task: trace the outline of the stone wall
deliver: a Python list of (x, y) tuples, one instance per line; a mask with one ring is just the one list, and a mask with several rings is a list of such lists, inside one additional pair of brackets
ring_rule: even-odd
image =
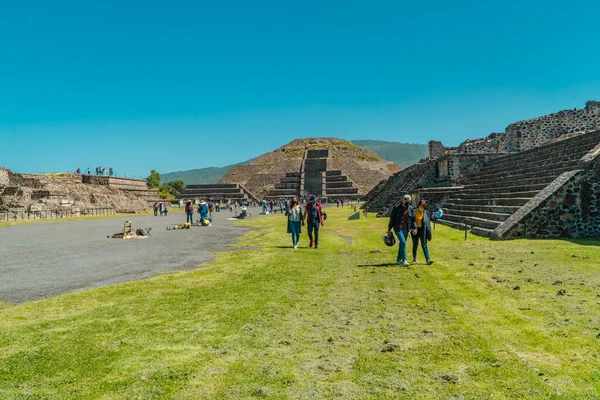
[(568, 134), (578, 132), (587, 132), (600, 129), (600, 103), (596, 101), (588, 101), (585, 108), (581, 109), (566, 110), (533, 119), (518, 122), (508, 125), (505, 131), (508, 138), (507, 145), (510, 151), (522, 151), (540, 146), (564, 134)]
[(493, 133), (485, 138), (471, 140), (469, 138), (458, 146), (457, 153), (462, 154), (478, 154), (501, 153), (505, 153), (509, 152), (508, 147), (508, 136), (503, 133)]
[(0, 168), (0, 188), (7, 186), (9, 186), (10, 181), (9, 174), (9, 170), (4, 168)]
[(548, 186), (494, 230), (492, 234), (492, 239), (510, 239), (522, 237), (535, 238), (567, 238), (600, 237), (600, 145), (595, 150), (589, 153), (595, 157), (583, 157), (580, 170), (564, 172)]
[(438, 141), (429, 141), (428, 143), (429, 157), (430, 160), (435, 160), (445, 155), (446, 153), (446, 149), (442, 142)]
[(469, 183), (470, 178), (476, 176), (483, 166), (492, 159), (497, 158), (501, 154), (456, 154), (445, 156), (437, 161), (437, 184), (442, 183), (449, 186), (456, 185), (463, 185)]
[(590, 132), (600, 129), (600, 102), (594, 101), (588, 101), (583, 109), (566, 110), (533, 119), (516, 122), (507, 126), (504, 133), (493, 133), (484, 138), (466, 140), (457, 147), (445, 147), (440, 141), (429, 141), (429, 158), (434, 160), (450, 154), (499, 154), (523, 151), (541, 146), (559, 138), (579, 132)]

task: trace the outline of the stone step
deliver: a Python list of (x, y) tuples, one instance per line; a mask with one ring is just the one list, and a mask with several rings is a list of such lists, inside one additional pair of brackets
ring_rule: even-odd
[[(520, 166), (500, 171), (478, 174), (469, 183), (470, 185), (487, 182), (492, 179), (509, 178), (519, 178), (534, 177), (542, 175), (549, 175), (547, 174), (558, 172), (558, 175), (563, 172), (568, 170), (577, 169), (577, 163), (570, 161), (568, 162), (563, 162), (558, 165), (551, 164), (546, 166), (542, 165), (534, 168), (523, 168)], [(519, 172), (521, 171), (527, 171), (525, 172)]]
[(227, 189), (238, 188), (238, 184), (193, 184), (189, 185), (186, 185), (186, 189)]
[[(492, 233), (494, 229), (486, 228), (477, 225), (473, 226), (469, 221), (468, 226), (469, 233), (479, 236), (487, 237), (491, 237)], [(436, 222), (443, 225), (448, 226), (461, 231), (464, 231), (464, 224), (452, 221), (440, 219)]]
[(499, 213), (513, 214), (515, 212), (521, 207), (519, 206), (491, 205), (474, 204), (467, 202), (459, 202), (455, 200), (452, 202), (448, 202), (444, 204), (443, 208), (451, 210), (456, 210), (477, 211)]
[(489, 190), (497, 188), (495, 187), (516, 186), (535, 186), (537, 187), (541, 185), (541, 189), (549, 184), (560, 175), (560, 173), (554, 172), (555, 173), (545, 174), (542, 176), (519, 179), (513, 178), (515, 179), (505, 179), (489, 180), (488, 183), (482, 184), (484, 183), (470, 185), (466, 186), (464, 190), (468, 191), (473, 190)]
[(300, 186), (300, 184), (298, 183), (277, 183), (279, 184), (275, 184), (275, 189), (291, 189), (298, 190)]
[(7, 186), (1, 194), (4, 196), (13, 196), (17, 195), (20, 189), (20, 187), (18, 186)]
[(328, 183), (332, 182), (336, 182), (347, 181), (348, 180), (347, 176), (342, 175), (340, 176), (326, 176), (326, 182)]
[(493, 220), (489, 220), (484, 218), (474, 217), (468, 217), (460, 215), (452, 214), (444, 214), (443, 221), (448, 221), (458, 223), (462, 223), (466, 219), (468, 219), (468, 224), (474, 226), (482, 227), (482, 228), (494, 230), (502, 221)]
[(326, 171), (326, 176), (329, 177), (338, 176), (342, 175), (342, 171), (340, 170), (330, 170)]
[(512, 198), (508, 197), (490, 198), (488, 196), (472, 197), (464, 197), (457, 193), (456, 197), (449, 198), (444, 205), (452, 203), (457, 204), (469, 203), (473, 205), (508, 206), (518, 207), (522, 206), (528, 202), (532, 197), (518, 197)]
[(535, 159), (531, 159), (530, 161), (520, 162), (513, 162), (497, 165), (485, 164), (479, 172), (478, 176), (492, 175), (515, 170), (523, 171), (536, 170), (543, 166), (547, 166), (551, 168), (569, 167), (577, 164), (579, 160), (587, 152), (581, 152), (575, 155), (567, 157), (555, 157), (545, 156), (543, 160)]
[(301, 180), (301, 178), (299, 177), (285, 177), (280, 179), (280, 183), (289, 183), (300, 184)]
[(488, 237), (488, 238), (491, 237), (493, 230), (494, 229), (488, 229), (477, 226), (476, 226), (472, 228), (470, 232), (475, 235), (479, 236)]
[[(493, 191), (488, 188), (479, 186), (467, 187), (461, 192), (461, 196), (470, 195), (482, 195), (489, 196), (491, 195), (504, 194), (500, 197), (532, 197), (547, 186), (546, 182), (539, 184), (530, 184), (520, 185), (520, 184), (500, 186), (493, 187)], [(520, 196), (515, 195), (517, 193), (524, 193)]]
[(342, 182), (327, 182), (326, 185), (327, 190), (329, 190), (331, 188), (344, 188), (353, 187), (353, 186), (352, 182), (348, 181), (344, 181)]
[(600, 134), (596, 133), (594, 134), (589, 134), (536, 148), (522, 152), (517, 153), (497, 158), (487, 163), (486, 168), (490, 168), (496, 166), (502, 166), (510, 164), (517, 164), (524, 161), (528, 162), (532, 160), (545, 160), (549, 158), (557, 159), (561, 156), (578, 153), (586, 153), (594, 147), (600, 140)]
[(468, 217), (470, 218), (472, 217), (502, 222), (512, 215), (512, 213), (501, 213), (485, 211), (480, 211), (461, 209), (449, 209), (445, 207), (443, 209), (445, 214), (455, 215), (459, 215), (464, 218)]
[(335, 188), (329, 189), (328, 187), (326, 191), (327, 195), (341, 194), (340, 195), (348, 194), (346, 195), (355, 195), (358, 193), (358, 189), (354, 187), (349, 187), (351, 188)]

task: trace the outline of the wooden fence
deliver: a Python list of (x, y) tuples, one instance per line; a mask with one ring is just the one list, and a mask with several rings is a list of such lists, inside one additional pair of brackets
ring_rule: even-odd
[(51, 210), (10, 212), (0, 212), (0, 222), (5, 221), (29, 220), (42, 219), (55, 219), (79, 217), (91, 216), (110, 215), (116, 214), (116, 208), (85, 208), (87, 209), (71, 210)]

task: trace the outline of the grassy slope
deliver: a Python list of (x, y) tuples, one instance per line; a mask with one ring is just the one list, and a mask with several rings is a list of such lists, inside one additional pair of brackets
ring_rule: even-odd
[[(245, 235), (238, 251), (222, 253), (205, 268), (71, 294), (0, 310), (0, 398), (175, 398), (179, 399), (242, 398), (389, 398), (426, 399), (456, 396), (460, 398), (592, 398), (600, 396), (600, 371), (598, 367), (598, 347), (600, 279), (597, 262), (600, 257), (598, 242), (534, 241), (492, 242), (477, 238), (464, 242), (460, 232), (439, 226), (430, 247), (436, 262), (433, 266), (415, 265), (408, 269), (382, 264), (395, 259), (394, 249), (385, 248), (380, 241), (385, 221), (378, 219), (346, 221), (347, 210), (330, 210), (320, 250), (290, 249), (281, 216), (247, 220), (241, 224), (259, 227)], [(308, 245), (304, 235), (300, 245)]]

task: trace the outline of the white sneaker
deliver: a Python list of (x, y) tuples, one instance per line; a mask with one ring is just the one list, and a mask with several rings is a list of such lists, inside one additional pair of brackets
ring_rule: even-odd
[(296, 245), (295, 244), (294, 249), (297, 249), (298, 246)]

